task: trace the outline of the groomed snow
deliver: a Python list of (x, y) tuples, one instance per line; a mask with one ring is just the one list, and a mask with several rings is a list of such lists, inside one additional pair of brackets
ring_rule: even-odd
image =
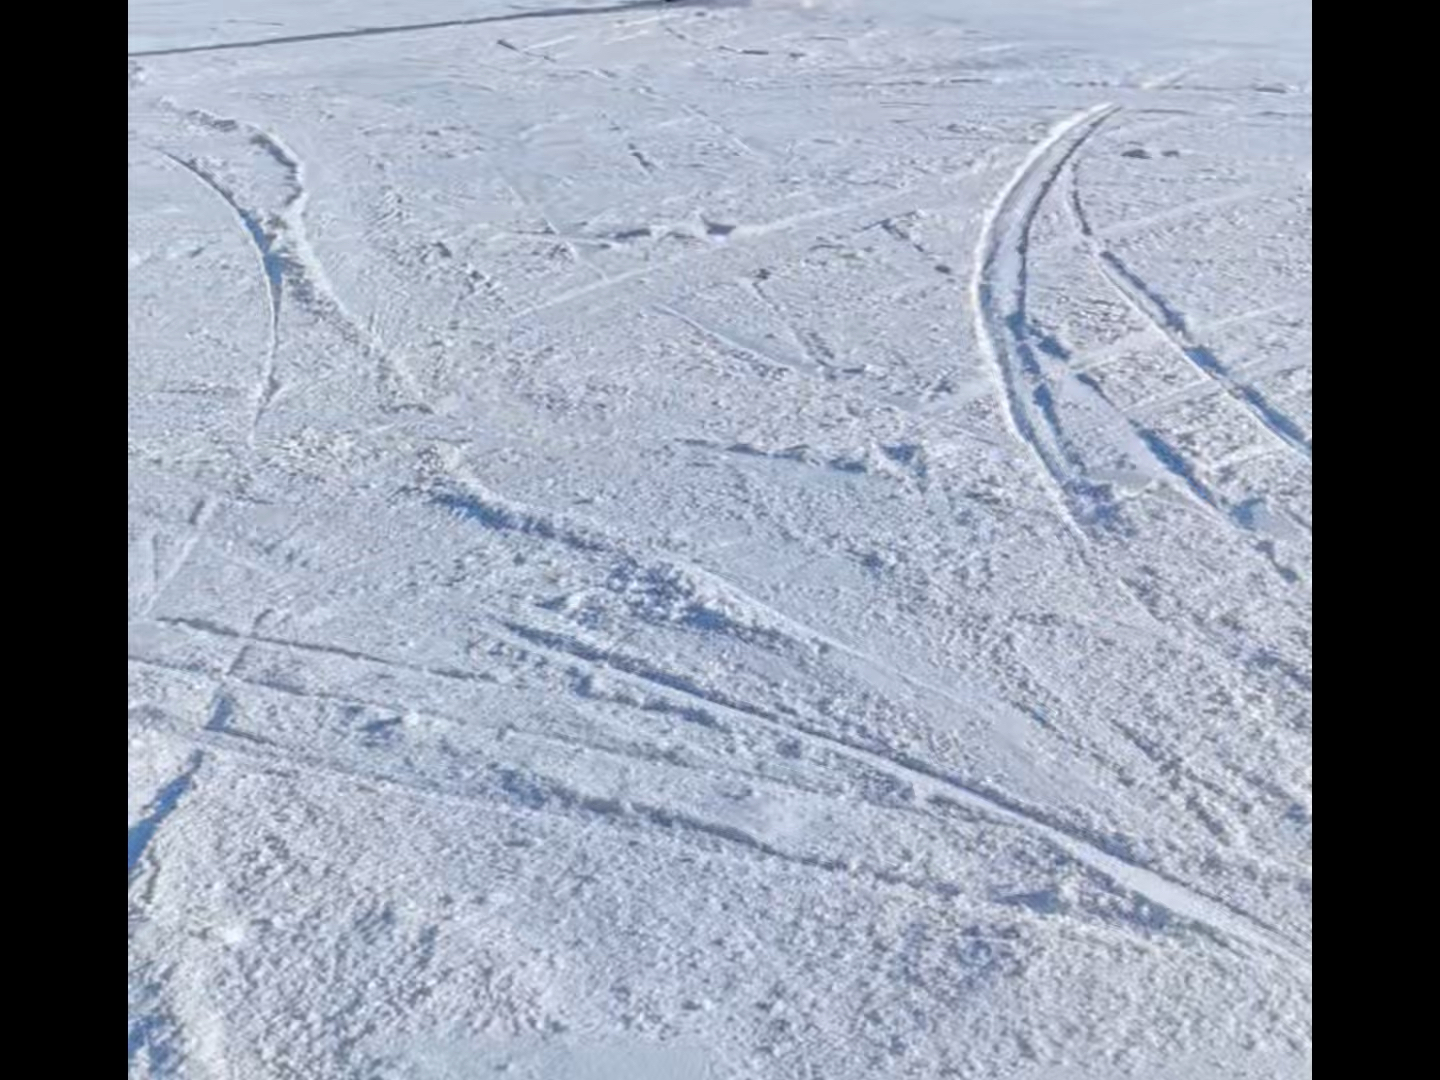
[(129, 0), (129, 1076), (134, 1080), (936, 1080), (1300, 1080), (1311, 1075), (1311, 52), (1304, 0), (770, 0), (666, 3), (576, 0)]

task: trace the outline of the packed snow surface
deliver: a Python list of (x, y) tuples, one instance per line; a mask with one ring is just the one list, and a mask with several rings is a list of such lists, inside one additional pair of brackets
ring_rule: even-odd
[(134, 1080), (936, 1080), (1298, 1080), (1311, 1074), (1311, 74), (1308, 3), (1291, 0), (689, 0), (129, 0), (129, 1076)]

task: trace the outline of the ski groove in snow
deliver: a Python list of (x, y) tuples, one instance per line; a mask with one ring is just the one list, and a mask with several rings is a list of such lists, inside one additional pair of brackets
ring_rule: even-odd
[(238, 50), (249, 50), (326, 41), (404, 34), (413, 34), (475, 26), (531, 20), (629, 13), (633, 11), (669, 7), (669, 0), (628, 0), (628, 2), (594, 6), (566, 6), (515, 12), (509, 14), (386, 26), (368, 27), (262, 38), (129, 51), (129, 58), (172, 56)]
[[(1311, 446), (1297, 425), (1277, 410), (1255, 389), (1236, 380), (1229, 369), (1207, 348), (1197, 342), (1185, 317), (1168, 301), (1153, 289), (1111, 249), (1093, 229), (1084, 210), (1072, 168), (1071, 203), (1075, 218), (1096, 265), (1116, 290), (1194, 370), (1244, 405), (1284, 446), (1308, 459), (1311, 455)], [(1222, 204), (1222, 200), (1210, 200), (1214, 205)], [(1243, 194), (1224, 201), (1244, 198)]]
[[(1001, 384), (1007, 420), (1014, 436), (1030, 448), (1053, 486), (1056, 499), (1065, 515), (1079, 526), (1072, 504), (1073, 481), (1060, 434), (1047, 410), (1048, 392), (1037, 380), (1039, 373), (1027, 321), (1027, 261), (1030, 231), (1035, 217), (1069, 158), (1119, 106), (1101, 102), (1058, 122), (1031, 150), (995, 198), (985, 216), (975, 256), (971, 291), (977, 337)], [(1023, 391), (1028, 385), (1036, 410), (1026, 403)], [(1033, 411), (1041, 413), (1041, 422), (1035, 420)]]
[(128, 828), (128, 873), (133, 883), (136, 872), (161, 826), (176, 810), (185, 795), (193, 785), (195, 776), (203, 761), (203, 755), (197, 752), (193, 755), (183, 771), (159, 789), (147, 807), (145, 816)]
[(276, 377), (276, 359), (280, 338), (280, 319), (283, 291), (284, 263), (276, 248), (276, 238), (264, 229), (256, 214), (243, 208), (232, 193), (195, 160), (184, 158), (162, 149), (162, 154), (181, 168), (224, 202), (233, 213), (253, 244), (260, 269), (266, 283), (268, 336), (268, 343), (252, 395), (252, 410), (247, 433), (252, 447), (256, 430), (279, 387)]
[(198, 109), (185, 109), (166, 99), (161, 106), (188, 122), (197, 123), (224, 140), (243, 134), (244, 142), (237, 147), (242, 158), (258, 153), (281, 170), (284, 193), (276, 206), (244, 205), (239, 195), (196, 160), (160, 147), (160, 151), (229, 205), (248, 234), (258, 254), (269, 297), (270, 341), (253, 397), (248, 443), (253, 447), (260, 424), (284, 389), (277, 364), (281, 345), (282, 300), (288, 293), (305, 311), (330, 324), (359, 347), (375, 367), (376, 394), (385, 411), (428, 411), (410, 369), (349, 311), (327, 279), (326, 271), (311, 247), (306, 231), (305, 216), (310, 194), (302, 161), (278, 136), (255, 125)]

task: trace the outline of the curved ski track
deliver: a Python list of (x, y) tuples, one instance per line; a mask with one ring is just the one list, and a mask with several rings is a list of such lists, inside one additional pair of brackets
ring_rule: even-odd
[(1043, 415), (1046, 392), (1027, 323), (1028, 255), (1030, 232), (1039, 209), (1072, 155), (1120, 105), (1103, 102), (1071, 116), (1057, 125), (1033, 148), (992, 203), (985, 216), (975, 254), (971, 291), (977, 341), (1000, 381), (1007, 422), (1013, 434), (1031, 448), (1052, 484), (1067, 519), (1080, 527), (1071, 500), (1072, 477), (1065, 465), (1066, 453), (1053, 419), (1047, 415), (1037, 424), (1022, 394), (1026, 386)]

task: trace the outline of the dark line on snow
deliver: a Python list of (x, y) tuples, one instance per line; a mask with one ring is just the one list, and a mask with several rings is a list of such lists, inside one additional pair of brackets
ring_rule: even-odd
[(150, 804), (147, 815), (128, 829), (128, 873), (133, 874), (147, 848), (161, 825), (177, 807), (180, 800), (191, 787), (196, 773), (201, 763), (201, 754), (193, 755), (184, 771), (161, 788)]
[(340, 31), (327, 31), (257, 39), (131, 51), (128, 56), (133, 58), (261, 48), (278, 45), (417, 32), (527, 20), (593, 15), (618, 14), (672, 5), (673, 0), (632, 0), (626, 3), (617, 3), (596, 7), (582, 7), (572, 6), (507, 14), (402, 25), (359, 28)]

